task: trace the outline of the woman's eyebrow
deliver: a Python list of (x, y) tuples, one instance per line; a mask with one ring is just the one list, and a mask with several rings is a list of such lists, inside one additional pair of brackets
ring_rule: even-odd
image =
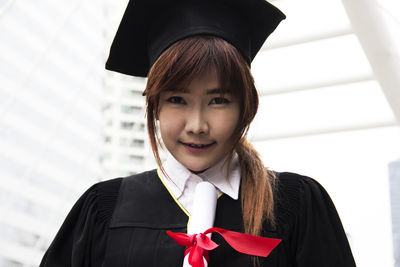
[(190, 91), (184, 88), (172, 88), (174, 89), (170, 89), (166, 90), (166, 93), (172, 94), (176, 93), (181, 94), (183, 93), (188, 94), (189, 92)]
[(224, 90), (221, 88), (215, 88), (211, 89), (208, 89), (206, 92), (207, 95), (216, 94), (227, 94), (231, 93), (230, 90)]

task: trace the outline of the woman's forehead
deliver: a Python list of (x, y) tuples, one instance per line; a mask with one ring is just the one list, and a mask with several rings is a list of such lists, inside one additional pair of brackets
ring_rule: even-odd
[(229, 88), (225, 89), (218, 87), (209, 88), (205, 87), (193, 89), (189, 87), (185, 88), (183, 88), (179, 87), (181, 88), (176, 88), (164, 91), (166, 92), (175, 93), (186, 94), (190, 94), (195, 92), (204, 94), (205, 95), (218, 95), (231, 94), (231, 90)]
[(214, 76), (209, 76), (207, 75), (205, 76), (196, 77), (189, 82), (183, 83), (178, 86), (171, 88), (167, 91), (180, 93), (185, 94), (194, 94), (192, 93), (207, 95), (213, 95), (220, 94), (218, 95), (226, 94), (230, 94), (232, 90), (228, 87), (222, 86), (218, 79)]
[(227, 79), (222, 79), (222, 75), (215, 67), (211, 67), (201, 72), (196, 74), (192, 73), (181, 79), (173, 85), (165, 89), (168, 91), (172, 91), (184, 93), (187, 93), (192, 90), (197, 88), (200, 89), (200, 88), (204, 90), (206, 94), (212, 94), (231, 93), (231, 85), (226, 83)]

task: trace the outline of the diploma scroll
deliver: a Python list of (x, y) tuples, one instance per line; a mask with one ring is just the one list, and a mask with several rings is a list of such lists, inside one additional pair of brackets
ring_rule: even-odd
[[(202, 233), (213, 226), (218, 195), (217, 189), (210, 182), (203, 181), (196, 186), (191, 215), (187, 233), (189, 235)], [(183, 267), (190, 267), (190, 264), (188, 262), (188, 254), (184, 260)], [(204, 266), (207, 267), (207, 263), (204, 259)], [(211, 234), (208, 234), (208, 237), (211, 237)]]

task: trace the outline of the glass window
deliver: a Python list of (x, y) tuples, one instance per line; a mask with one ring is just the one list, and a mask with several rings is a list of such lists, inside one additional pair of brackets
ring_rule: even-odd
[(120, 138), (120, 145), (122, 146), (126, 146), (139, 148), (143, 148), (144, 146), (144, 140), (133, 138), (134, 139), (130, 138), (122, 137), (124, 138)]
[(137, 90), (132, 89), (130, 90), (124, 90), (122, 94), (125, 98), (126, 97), (137, 99), (142, 99), (143, 97), (142, 93), (141, 91), (137, 91)]
[(140, 147), (140, 148), (144, 147), (144, 140), (138, 139), (133, 139), (131, 142), (130, 146), (135, 147)]
[(135, 123), (133, 122), (121, 122), (121, 128), (127, 130), (133, 129), (135, 127)]
[(128, 155), (124, 154), (126, 155), (121, 155), (119, 158), (121, 163), (130, 164), (142, 164), (144, 160), (144, 157), (142, 156), (134, 155), (130, 154)]
[(141, 112), (142, 108), (137, 106), (131, 106), (123, 105), (121, 106), (121, 110), (123, 113), (130, 114), (137, 114)]

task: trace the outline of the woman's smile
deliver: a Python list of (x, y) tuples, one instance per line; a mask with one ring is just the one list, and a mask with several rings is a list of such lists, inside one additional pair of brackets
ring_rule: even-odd
[(185, 146), (188, 151), (195, 153), (203, 152), (208, 150), (210, 148), (215, 144), (216, 144), (215, 142), (207, 143), (197, 143), (185, 142), (181, 142), (181, 144)]

